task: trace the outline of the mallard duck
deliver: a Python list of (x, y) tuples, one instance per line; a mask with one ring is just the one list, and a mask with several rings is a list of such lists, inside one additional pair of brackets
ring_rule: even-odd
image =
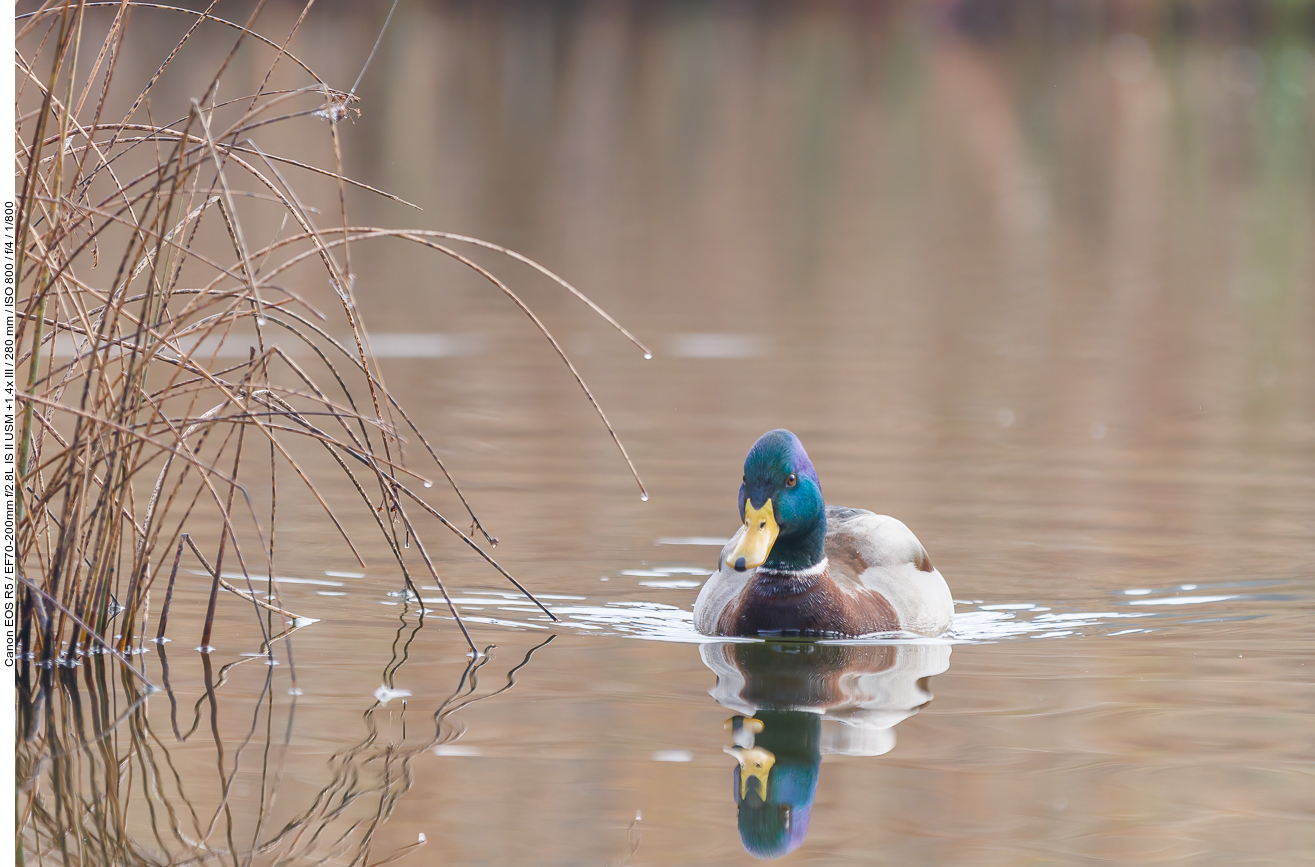
[(717, 570), (703, 586), (695, 604), (695, 627), (704, 634), (724, 636), (787, 635), (852, 637), (876, 632), (901, 631), (936, 637), (950, 628), (954, 603), (945, 581), (914, 534), (900, 520), (864, 510), (825, 505), (817, 474), (800, 440), (788, 430), (777, 429), (762, 435), (747, 454), (738, 501), (743, 524), (721, 551)]

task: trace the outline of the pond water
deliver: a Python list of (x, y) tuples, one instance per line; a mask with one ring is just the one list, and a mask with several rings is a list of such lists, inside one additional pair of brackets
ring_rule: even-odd
[[(118, 815), (103, 863), (378, 863), (405, 848), (400, 864), (736, 864), (793, 849), (788, 863), (1094, 863), (1291, 864), (1315, 856), (1315, 64), (1309, 41), (1204, 37), (1160, 41), (1092, 32), (978, 39), (929, 14), (826, 7), (403, 4), (361, 90), (361, 118), (341, 127), (347, 173), (420, 204), (423, 213), (361, 193), (348, 197), (355, 223), (463, 231), (526, 253), (571, 280), (649, 346), (652, 360), (554, 285), (515, 262), (482, 256), (553, 329), (608, 413), (644, 480), (648, 501), (552, 348), (501, 295), (461, 268), (417, 249), (361, 244), (354, 252), (360, 294), (389, 385), (434, 442), (498, 544), (496, 557), (560, 619), (554, 622), (435, 524), (431, 550), (483, 657), (472, 660), (435, 584), (410, 598), (385, 546), (361, 532), (362, 568), (311, 498), (280, 491), (280, 604), (306, 618), (266, 659), (249, 606), (223, 597), (210, 655), (196, 653), (209, 582), (183, 569), (167, 644), (142, 654), (144, 675), (169, 691), (147, 696), (98, 656), (67, 675), (83, 685), (86, 742), (62, 784)], [(745, 452), (761, 432), (788, 426), (808, 446), (828, 501), (898, 516), (920, 537), (957, 599), (954, 631), (937, 640), (711, 642), (692, 631), (692, 602), (737, 521), (735, 498)], [(304, 24), (294, 49), (328, 80), (350, 86), (387, 11), (342, 5)], [(262, 147), (332, 157), (324, 122), (307, 117)], [(160, 45), (183, 24), (138, 11), (144, 43)], [(352, 487), (313, 457), (330, 500), (351, 504)], [(287, 32), (296, 9), (275, 7), (267, 32)], [(161, 82), (184, 99), (198, 86), (181, 75)], [(332, 308), (329, 288), (309, 282), (299, 290)], [(461, 506), (436, 484), (432, 502), (454, 514)], [(150, 74), (158, 57), (122, 57)]]

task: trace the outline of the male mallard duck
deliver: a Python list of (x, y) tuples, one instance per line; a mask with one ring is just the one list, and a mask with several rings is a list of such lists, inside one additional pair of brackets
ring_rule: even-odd
[(913, 533), (899, 520), (864, 510), (824, 505), (817, 474), (798, 437), (783, 428), (763, 434), (747, 453), (738, 507), (744, 523), (719, 554), (718, 570), (704, 585), (695, 604), (695, 627), (709, 635), (750, 636), (762, 633), (819, 636), (851, 636), (898, 630), (934, 637), (949, 629), (953, 615), (953, 603), (948, 586)]

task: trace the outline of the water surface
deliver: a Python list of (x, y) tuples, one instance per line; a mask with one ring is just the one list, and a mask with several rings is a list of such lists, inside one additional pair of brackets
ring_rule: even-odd
[[(1315, 57), (1301, 40), (1206, 35), (1160, 42), (1098, 30), (1037, 39), (978, 40), (934, 16), (786, 7), (762, 15), (736, 6), (403, 6), (363, 91), (361, 119), (341, 128), (348, 173), (421, 204), (423, 213), (362, 194), (348, 199), (356, 223), (458, 230), (518, 249), (568, 277), (652, 347), (652, 361), (528, 268), (486, 256), (555, 330), (609, 413), (652, 493), (647, 503), (552, 349), (502, 296), (458, 267), (406, 246), (359, 246), (354, 266), (387, 381), (434, 441), (499, 544), (496, 556), (562, 619), (556, 624), (435, 526), (441, 574), (486, 658), (471, 661), (435, 584), (409, 599), (384, 546), (361, 534), (362, 569), (308, 497), (280, 499), (281, 603), (314, 621), (278, 643), (270, 666), (248, 608), (224, 599), (210, 657), (195, 653), (207, 583), (193, 573), (174, 602), (172, 642), (142, 655), (146, 676), (171, 690), (90, 746), (69, 780), (97, 798), (109, 786), (95, 762), (123, 760), (116, 794), (139, 861), (371, 863), (425, 839), (401, 864), (748, 864), (735, 792), (747, 740), (725, 723), (762, 710), (771, 749), (816, 789), (792, 863), (1100, 863), (1293, 864), (1314, 854), (1315, 564)], [(708, 643), (690, 629), (691, 605), (734, 521), (742, 456), (762, 431), (789, 426), (807, 445), (829, 501), (896, 515), (918, 534), (958, 600), (955, 631), (938, 642)], [(341, 86), (354, 80), (383, 16), (353, 7), (309, 19), (296, 44), (301, 56)], [(323, 122), (307, 117), (262, 147), (332, 156)], [(81, 711), (108, 725), (132, 705), (131, 686)], [(347, 504), (356, 496), (325, 459), (322, 491)], [(179, 74), (155, 90), (187, 96), (197, 85)], [(329, 288), (309, 279), (298, 290), (332, 308)], [(70, 675), (95, 688), (95, 658)], [(149, 74), (156, 58), (122, 57)], [(461, 511), (439, 486), (433, 502)]]

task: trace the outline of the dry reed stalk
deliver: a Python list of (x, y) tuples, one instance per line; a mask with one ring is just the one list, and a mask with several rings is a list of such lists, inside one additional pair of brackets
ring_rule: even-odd
[[(634, 467), (593, 394), (546, 327), (502, 278), (448, 245), (477, 245), (536, 269), (575, 295), (648, 354), (642, 344), (572, 285), (538, 264), (498, 245), (451, 233), (352, 226), (345, 204), (347, 186), (402, 200), (343, 174), (339, 123), (354, 112), (355, 93), (334, 90), (289, 48), (312, 5), (308, 3), (282, 39), (259, 33), (260, 2), (245, 23), (153, 2), (47, 2), (19, 16), (17, 109), (21, 172), (18, 235), (20, 381), (19, 524), (21, 638), (29, 659), (46, 666), (74, 662), (117, 628), (116, 654), (144, 640), (144, 601), (163, 571), (169, 577), (155, 638), (164, 639), (184, 541), (213, 551), (212, 592), (201, 643), (209, 645), (220, 588), (234, 592), (255, 610), (289, 614), (278, 599), (273, 538), (279, 476), (289, 469), (363, 565), (346, 516), (324, 496), (306, 465), (306, 447), (324, 448), (350, 481), (413, 591), (416, 569), (440, 587), (473, 653), (479, 654), (425, 544), (421, 513), (449, 530), (531, 599), (535, 597), (476, 542), (474, 532), (496, 545), (452, 475), (381, 379), (354, 293), (352, 247), (389, 238), (422, 245), (477, 272), (533, 321), (585, 393), (634, 474)], [(182, 17), (188, 25), (144, 83), (124, 81), (120, 60), (142, 15)], [(308, 114), (323, 117), (334, 165), (317, 166), (270, 151), (252, 139)], [(173, 105), (155, 86), (170, 67), (188, 63), (195, 42), (217, 38), (232, 41), (202, 95)], [(337, 296), (351, 338), (340, 343), (325, 328), (329, 317), (278, 281), (307, 259), (318, 263)], [(404, 429), (420, 443), (470, 516), (469, 535), (425, 499), (426, 473), (408, 469), (402, 455)], [(291, 167), (334, 185), (339, 211), (323, 223), (283, 172)], [(266, 65), (256, 92), (218, 102), (215, 96), (236, 58), (260, 57)], [(269, 604), (221, 579), (225, 557), (236, 558), (238, 571), (271, 575)], [(268, 241), (254, 240), (250, 203), (281, 208), (284, 226)], [(253, 344), (245, 363), (224, 358), (224, 343), (251, 338)], [(262, 521), (251, 492), (269, 483), (269, 519)], [(244, 445), (252, 436), (268, 445), (269, 463), (256, 462)], [(289, 357), (289, 341), (310, 348), (316, 359), (311, 366)], [(198, 542), (198, 526), (218, 530), (210, 542)], [(276, 90), (271, 83), (291, 75), (302, 79)]]
[(155, 640), (157, 644), (161, 644), (166, 636), (167, 621), (178, 571), (183, 551), (183, 547), (188, 537), (184, 532), (180, 538), (168, 581), (165, 598), (161, 612)]

